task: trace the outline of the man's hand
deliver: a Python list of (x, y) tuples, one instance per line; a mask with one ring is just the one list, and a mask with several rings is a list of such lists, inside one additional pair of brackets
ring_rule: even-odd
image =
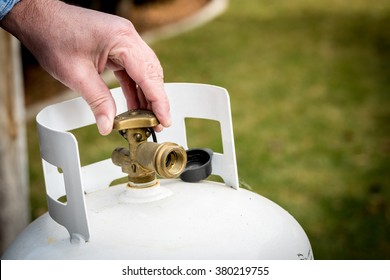
[(116, 106), (108, 88), (100, 76), (105, 68), (111, 69), (119, 81), (125, 95), (129, 109), (140, 108), (152, 109), (162, 126), (166, 127), (170, 126), (169, 102), (165, 93), (163, 83), (163, 70), (155, 54), (140, 37), (131, 22), (120, 17), (74, 6), (55, 0), (22, 0), (8, 13), (0, 23), (2, 27), (17, 37), (36, 57), (44, 69), (54, 77), (73, 90), (79, 93), (89, 104), (95, 116), (99, 131), (103, 135), (109, 134), (112, 129), (113, 119), (116, 114)]

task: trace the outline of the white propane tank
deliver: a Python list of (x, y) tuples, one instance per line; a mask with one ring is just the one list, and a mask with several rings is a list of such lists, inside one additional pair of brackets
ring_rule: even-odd
[[(310, 243), (303, 229), (291, 215), (279, 206), (258, 194), (239, 188), (229, 98), (227, 91), (217, 86), (183, 83), (166, 83), (165, 87), (171, 104), (172, 126), (158, 134), (159, 142), (166, 141), (174, 142), (187, 149), (185, 118), (199, 118), (219, 121), (221, 129), (223, 153), (215, 153), (212, 157), (212, 173), (221, 177), (224, 183), (203, 180), (196, 183), (185, 182), (179, 179), (159, 179), (155, 186), (144, 188), (133, 188), (125, 184), (109, 187), (111, 182), (126, 175), (109, 159), (81, 167), (76, 138), (68, 131), (95, 123), (94, 117), (86, 103), (79, 98), (46, 107), (37, 116), (37, 121), (49, 211), (34, 221), (20, 234), (3, 255), (2, 259), (193, 259), (313, 259)], [(111, 90), (119, 113), (127, 111), (126, 102), (120, 88)], [(66, 204), (58, 200), (65, 195), (67, 199)]]

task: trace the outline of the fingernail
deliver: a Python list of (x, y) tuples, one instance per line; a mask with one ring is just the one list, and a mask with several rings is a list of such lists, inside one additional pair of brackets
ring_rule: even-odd
[(171, 120), (169, 119), (165, 122), (164, 127), (166, 127), (167, 128), (171, 126)]
[(105, 115), (101, 115), (96, 118), (96, 123), (100, 134), (103, 135), (107, 135), (111, 132), (112, 128), (112, 121)]
[(172, 123), (171, 116), (169, 112), (165, 125), (165, 127), (170, 127)]
[(170, 127), (172, 122), (170, 114), (166, 115), (164, 118), (160, 117), (162, 118), (158, 118), (160, 123), (161, 128), (165, 127), (166, 128)]

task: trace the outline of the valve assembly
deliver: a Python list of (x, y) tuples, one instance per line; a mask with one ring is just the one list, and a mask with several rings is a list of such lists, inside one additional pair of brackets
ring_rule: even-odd
[[(121, 135), (126, 139), (129, 145), (129, 149), (122, 147), (116, 148), (113, 152), (111, 158), (114, 164), (122, 167), (122, 171), (128, 174), (128, 183), (129, 187), (140, 188), (150, 187), (156, 185), (157, 181), (157, 175), (163, 178), (174, 178), (179, 176), (184, 171), (187, 161), (187, 155), (184, 148), (174, 143), (169, 142), (157, 143), (153, 128), (159, 124), (158, 120), (151, 111), (138, 109), (130, 110), (117, 116), (114, 120), (113, 129), (118, 130)], [(154, 142), (148, 142), (147, 140), (152, 134)]]

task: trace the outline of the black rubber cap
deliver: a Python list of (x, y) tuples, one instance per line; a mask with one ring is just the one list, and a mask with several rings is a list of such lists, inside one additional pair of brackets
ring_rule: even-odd
[(207, 178), (211, 174), (212, 170), (212, 164), (211, 164), (213, 152), (211, 149), (190, 149), (186, 151), (187, 155), (187, 161), (186, 168), (180, 176), (181, 180), (188, 182), (198, 182)]

